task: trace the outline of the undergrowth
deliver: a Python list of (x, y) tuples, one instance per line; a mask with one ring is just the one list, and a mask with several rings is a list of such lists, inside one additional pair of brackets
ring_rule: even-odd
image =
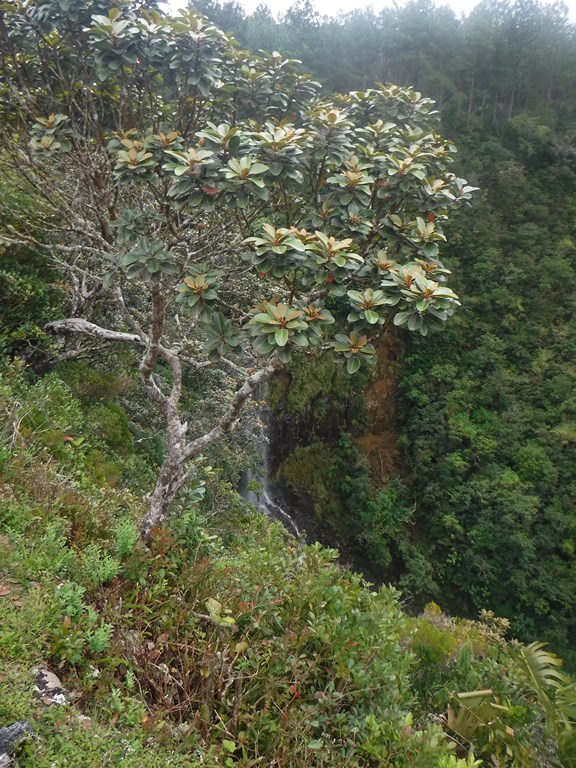
[[(339, 569), (335, 551), (297, 544), (259, 513), (247, 511), (217, 472), (207, 474), (208, 499), (220, 499), (218, 516), (193, 496), (183, 496), (165, 527), (156, 531), (149, 548), (139, 543), (135, 525), (145, 506), (132, 467), (147, 460), (135, 452), (123, 414), (116, 413), (114, 439), (87, 431), (94, 422), (94, 408), (83, 403), (55, 373), (31, 384), (14, 368), (0, 380), (1, 447), (0, 484), (0, 727), (26, 718), (39, 734), (18, 756), (20, 768), (51, 768), (87, 766), (159, 766), (356, 768), (459, 768), (481, 765), (553, 766), (554, 733), (520, 673), (515, 648), (504, 640), (504, 626), (488, 615), (483, 622), (460, 622), (446, 618), (436, 607), (418, 619), (404, 616), (397, 592), (389, 586), (374, 592), (361, 576)], [(67, 705), (45, 705), (33, 691), (34, 669), (47, 666), (59, 675), (67, 692)], [(462, 703), (455, 704), (456, 693), (483, 689), (490, 692), (491, 719), (472, 707), (467, 732), (462, 725)], [(93, 473), (93, 450), (120, 466), (117, 479)]]

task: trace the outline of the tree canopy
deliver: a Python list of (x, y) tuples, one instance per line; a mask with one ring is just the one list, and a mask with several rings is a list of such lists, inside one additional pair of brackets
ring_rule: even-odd
[[(255, 56), (239, 49), (233, 40), (191, 9), (172, 17), (132, 3), (41, 1), (5, 4), (1, 28), (3, 55), (0, 77), (3, 176), (10, 189), (2, 204), (4, 245), (46, 251), (68, 279), (69, 316), (49, 323), (51, 333), (75, 339), (63, 355), (80, 354), (83, 339), (125, 343), (141, 351), (139, 366), (143, 386), (164, 414), (166, 455), (141, 534), (146, 537), (167, 511), (181, 485), (194, 476), (193, 458), (232, 429), (249, 394), (295, 352), (331, 349), (345, 361), (349, 375), (374, 359), (373, 339), (389, 321), (422, 334), (443, 324), (458, 304), (438, 254), (448, 213), (469, 198), (473, 189), (449, 170), (456, 149), (439, 135), (434, 103), (411, 89), (389, 85), (325, 99), (314, 81), (278, 53)], [(211, 428), (199, 433), (180, 408), (184, 368), (197, 369), (209, 365), (226, 365), (239, 383)]]

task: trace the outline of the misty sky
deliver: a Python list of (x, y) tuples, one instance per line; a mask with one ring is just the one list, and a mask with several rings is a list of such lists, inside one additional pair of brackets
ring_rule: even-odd
[[(393, 3), (384, 1), (364, 2), (356, 0), (312, 0), (313, 4), (321, 15), (336, 15), (340, 9), (345, 12), (371, 5), (377, 12), (380, 8)], [(282, 13), (293, 4), (295, 0), (240, 0), (241, 4), (250, 12), (263, 1), (268, 5), (274, 14)], [(450, 5), (458, 15), (469, 13), (481, 0), (436, 0), (436, 5)], [(571, 22), (576, 23), (576, 0), (563, 0), (569, 10)], [(168, 0), (167, 5), (173, 10), (188, 5), (187, 0)], [(399, 5), (404, 4), (400, 0)]]

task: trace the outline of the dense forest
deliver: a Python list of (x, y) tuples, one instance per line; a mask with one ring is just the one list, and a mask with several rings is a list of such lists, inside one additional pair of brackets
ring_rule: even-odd
[[(383, 380), (392, 375), (395, 392), (386, 402), (396, 413), (383, 423), (381, 442), (361, 440), (370, 429), (349, 412), (323, 432), (326, 416), (321, 391), (310, 391), (310, 403), (282, 401), (294, 418), (306, 420), (320, 407), (315, 434), (295, 436), (304, 446), (329, 440), (331, 461), (325, 464), (326, 482), (315, 481), (317, 515), (330, 509), (329, 491), (337, 491), (331, 507), (340, 529), (353, 530), (362, 552), (384, 580), (400, 583), (418, 606), (432, 598), (455, 614), (473, 616), (486, 605), (512, 620), (515, 632), (524, 639), (542, 636), (571, 659), (576, 627), (574, 553), (575, 538), (574, 369), (576, 39), (564, 6), (528, 2), (483, 2), (461, 21), (450, 9), (416, 1), (398, 9), (360, 10), (335, 19), (320, 18), (308, 2), (297, 3), (277, 22), (264, 7), (247, 16), (237, 4), (205, 2), (198, 7), (248, 46), (274, 48), (297, 58), (331, 90), (364, 89), (379, 81), (413, 86), (436, 100), (445, 132), (459, 147), (458, 171), (482, 190), (469, 209), (460, 211), (448, 230), (448, 245), (442, 250), (465, 305), (443, 334), (421, 339), (408, 334), (396, 339), (392, 357), (384, 350)], [(294, 458), (285, 463), (285, 475), (301, 482)], [(294, 382), (302, 391), (304, 372)], [(391, 429), (398, 439), (390, 446)]]
[[(0, 756), (12, 722), (25, 719), (39, 735), (11, 745), (20, 766), (326, 766), (451, 768), (576, 766), (575, 684), (569, 675), (576, 667), (576, 415), (576, 32), (563, 5), (485, 0), (465, 19), (429, 1), (323, 18), (304, 0), (277, 19), (264, 5), (248, 15), (238, 3), (202, 0), (172, 19), (147, 0), (9, 0), (0, 7)], [(253, 502), (271, 490), (308, 539), (299, 541), (245, 500), (248, 480)], [(46, 667), (59, 674), (57, 696), (33, 694), (33, 677)]]

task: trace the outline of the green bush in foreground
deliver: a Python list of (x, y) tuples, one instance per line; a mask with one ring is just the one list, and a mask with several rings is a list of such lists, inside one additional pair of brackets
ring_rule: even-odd
[[(28, 745), (18, 761), (22, 768), (85, 765), (254, 767), (461, 768), (476, 766), (569, 766), (573, 733), (573, 685), (559, 674), (555, 656), (509, 645), (503, 638), (503, 625), (488, 615), (483, 623), (453, 621), (434, 608), (418, 620), (405, 617), (392, 587), (373, 591), (359, 575), (343, 572), (334, 562), (335, 552), (318, 547), (294, 547), (281, 528), (257, 514), (245, 513), (233, 502), (227, 521), (217, 521), (223, 538), (214, 535), (198, 508), (187, 502), (145, 548), (136, 538), (140, 502), (121, 488), (94, 484), (81, 451), (60, 458), (44, 444), (45, 430), (62, 428), (71, 412), (81, 422), (85, 418), (78, 402), (52, 379), (30, 386), (15, 372), (2, 382), (4, 463), (0, 477), (0, 726), (27, 718), (42, 737)], [(58, 709), (34, 701), (31, 670), (42, 664), (57, 670), (74, 703)], [(15, 403), (27, 414), (34, 403), (45, 416), (41, 430), (28, 431), (23, 420), (13, 420)], [(39, 390), (47, 397), (40, 408)], [(77, 719), (80, 711), (92, 721)]]

